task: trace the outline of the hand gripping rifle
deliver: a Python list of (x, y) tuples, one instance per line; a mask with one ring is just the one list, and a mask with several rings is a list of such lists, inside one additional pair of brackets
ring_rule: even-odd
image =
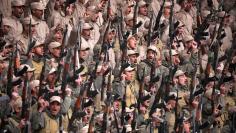
[[(218, 57), (220, 45), (221, 37), (220, 37), (222, 32), (221, 32), (223, 29), (224, 18), (226, 15), (226, 13), (225, 13), (223, 18), (221, 18), (221, 21), (217, 32), (217, 36), (216, 39), (217, 39), (215, 43), (213, 44), (215, 45), (212, 45), (214, 52), (214, 56), (213, 69), (215, 73), (217, 68), (218, 62)], [(212, 107), (212, 114), (214, 111), (214, 107), (215, 109), (214, 103), (215, 103), (214, 101), (215, 97), (214, 99), (215, 95), (215, 91), (217, 87), (216, 84), (215, 80), (214, 82), (214, 85), (212, 93), (212, 99), (211, 103)]]
[(67, 84), (67, 79), (69, 71), (70, 65), (70, 61), (72, 54), (72, 49), (68, 49), (68, 50), (64, 66), (62, 78), (62, 82), (61, 89), (63, 97), (64, 99), (65, 95), (66, 92), (65, 92)]
[[(64, 49), (65, 51), (65, 47), (66, 43), (65, 45), (67, 38), (66, 40), (68, 29), (68, 25), (66, 25), (66, 28), (63, 35), (62, 46), (61, 44), (60, 55), (59, 60), (60, 62), (62, 60), (65, 55)], [(63, 65), (59, 62), (59, 63), (56, 75), (57, 75), (56, 82), (55, 82), (56, 84), (59, 80), (60, 82), (61, 75), (61, 71), (63, 67)]]
[(156, 19), (155, 24), (153, 31), (155, 31), (159, 32), (160, 24), (161, 16), (162, 16), (165, 3), (166, 0), (163, 0), (163, 2), (161, 6)]

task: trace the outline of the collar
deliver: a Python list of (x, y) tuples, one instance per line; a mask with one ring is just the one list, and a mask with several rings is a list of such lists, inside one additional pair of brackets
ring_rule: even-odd
[(51, 114), (52, 113), (48, 110), (45, 111), (47, 115), (51, 118), (55, 120), (59, 118), (60, 116), (60, 112), (55, 116)]
[(43, 58), (37, 55), (34, 55), (33, 57), (33, 61), (37, 62), (37, 63), (41, 62)]

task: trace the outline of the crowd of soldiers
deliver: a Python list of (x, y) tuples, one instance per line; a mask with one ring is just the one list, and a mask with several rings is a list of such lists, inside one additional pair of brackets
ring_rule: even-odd
[(61, 133), (65, 132), (76, 133), (121, 133), (129, 132), (148, 133), (236, 133), (236, 127), (236, 43), (236, 4), (236, 0), (0, 0), (1, 25), (0, 38), (0, 132), (5, 133), (37, 132), (42, 133)]

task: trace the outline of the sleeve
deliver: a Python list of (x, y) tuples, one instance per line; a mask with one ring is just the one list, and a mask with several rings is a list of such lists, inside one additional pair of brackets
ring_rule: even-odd
[(42, 112), (35, 112), (37, 113), (33, 114), (32, 119), (32, 127), (33, 131), (37, 131), (45, 127), (45, 120), (44, 116)]
[(62, 114), (66, 114), (68, 111), (70, 107), (72, 99), (71, 101), (71, 97), (67, 96), (66, 96), (62, 104), (61, 108), (61, 112)]

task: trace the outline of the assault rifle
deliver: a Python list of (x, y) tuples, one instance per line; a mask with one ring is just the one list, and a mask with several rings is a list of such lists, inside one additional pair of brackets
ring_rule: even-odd
[(31, 126), (30, 122), (27, 122), (30, 120), (31, 114), (31, 108), (30, 110), (32, 98), (31, 94), (31, 90), (30, 90), (28, 81), (27, 76), (25, 76), (23, 89), (22, 94), (22, 111), (21, 118), (23, 118), (27, 121), (26, 125), (27, 126), (23, 128), (22, 131), (22, 132), (27, 133), (31, 131)]
[[(68, 29), (68, 25), (66, 25), (66, 28), (63, 35), (62, 46), (61, 44), (60, 55), (59, 60), (61, 61), (65, 55), (65, 50), (64, 52), (65, 48), (66, 43), (65, 45), (67, 38), (66, 40)], [(57, 74), (56, 82), (55, 82), (56, 84), (59, 80), (60, 82), (61, 75), (61, 71), (63, 67), (63, 66), (59, 61), (59, 65), (58, 66), (56, 76)]]
[(70, 65), (70, 59), (72, 55), (72, 53), (71, 49), (68, 49), (67, 55), (65, 61), (66, 61), (64, 65), (63, 73), (62, 78), (62, 82), (61, 89), (63, 97), (65, 97), (65, 92), (67, 84), (67, 79), (69, 71)]
[[(138, 7), (138, 1), (136, 1), (134, 9), (133, 23), (134, 27), (137, 23)], [(132, 35), (136, 34), (137, 33), (137, 29), (136, 28), (132, 28)]]

